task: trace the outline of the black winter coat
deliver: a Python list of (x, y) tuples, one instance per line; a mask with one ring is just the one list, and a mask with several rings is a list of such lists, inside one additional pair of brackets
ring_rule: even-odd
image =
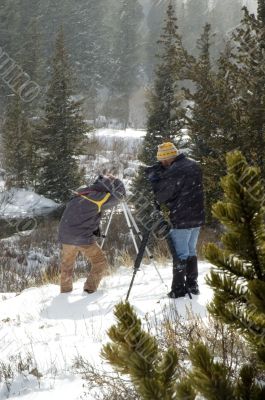
[(169, 168), (164, 168), (160, 162), (151, 167), (146, 168), (145, 172), (152, 185), (156, 201), (161, 205), (164, 204), (170, 212), (170, 218), (173, 228), (178, 229), (185, 229), (202, 226), (205, 221), (203, 188), (201, 168), (197, 162), (188, 158), (183, 154), (179, 154)]
[[(59, 227), (59, 234), (58, 238), (60, 243), (74, 245), (88, 245), (94, 243), (96, 240), (95, 233), (99, 227), (102, 214), (98, 212), (98, 206), (95, 204), (84, 198), (79, 195), (77, 195), (69, 201), (62, 216)], [(88, 197), (95, 200), (100, 200), (104, 198), (107, 193), (111, 193), (111, 196), (101, 209), (102, 211), (111, 208), (119, 203), (125, 195), (125, 189), (123, 183), (118, 179), (112, 182), (108, 179), (99, 179), (92, 185), (80, 191)]]

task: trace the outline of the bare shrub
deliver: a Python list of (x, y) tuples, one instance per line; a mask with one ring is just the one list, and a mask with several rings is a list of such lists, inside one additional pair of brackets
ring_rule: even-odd
[[(58, 220), (41, 221), (37, 228), (30, 233), (24, 236), (23, 235), (0, 241), (0, 292), (20, 292), (25, 289), (34, 286), (38, 286), (49, 283), (59, 283), (60, 271), (60, 248), (57, 240)], [(75, 272), (75, 279), (85, 276), (89, 268), (87, 263), (79, 258)]]
[(23, 357), (20, 352), (19, 354), (13, 356), (13, 355), (9, 357), (8, 361), (4, 362), (5, 361), (0, 361), (0, 382), (2, 382), (6, 385), (7, 393), (9, 393), (12, 385), (16, 376), (19, 375), (26, 379), (30, 375), (35, 376), (40, 384), (40, 378), (42, 378), (42, 374), (39, 372), (33, 357), (29, 352)]
[(200, 233), (197, 246), (198, 253), (198, 257), (202, 259), (204, 258), (203, 251), (203, 246), (206, 244), (210, 242), (218, 244), (220, 243), (221, 229), (221, 227), (212, 228), (207, 226), (203, 226), (205, 227), (202, 227)]
[(81, 374), (82, 378), (86, 381), (86, 385), (87, 391), (82, 398), (86, 398), (90, 391), (94, 389), (100, 389), (100, 394), (94, 396), (95, 400), (140, 400), (140, 396), (136, 393), (130, 381), (122, 377), (118, 374), (113, 372), (100, 371), (82, 357), (80, 356), (75, 359), (73, 367)]
[[(178, 371), (178, 378), (182, 379), (190, 372), (189, 345), (201, 341), (203, 341), (211, 353), (221, 362), (227, 367), (231, 378), (237, 379), (239, 371), (246, 359), (255, 366), (256, 361), (248, 345), (236, 331), (234, 331), (222, 323), (215, 320), (209, 315), (204, 319), (187, 308), (187, 313), (185, 319), (178, 313), (176, 304), (162, 308), (162, 319), (155, 314), (145, 316), (145, 324), (147, 329), (150, 334), (156, 337), (159, 347), (163, 352), (169, 348), (173, 348), (177, 351), (179, 360)], [(87, 395), (93, 388), (101, 394), (95, 399), (105, 400), (124, 399), (138, 399), (130, 380), (127, 380), (124, 375), (113, 372), (106, 371), (102, 368), (95, 368), (86, 360), (80, 356), (75, 359), (74, 367), (86, 381)]]
[(242, 365), (246, 359), (252, 361), (254, 366), (255, 361), (247, 343), (242, 338), (238, 333), (209, 315), (204, 319), (199, 315), (193, 312), (191, 308), (187, 308), (185, 320), (178, 312), (176, 304), (165, 307), (163, 310), (163, 318), (161, 322), (155, 317), (146, 316), (146, 321), (149, 332), (155, 335), (162, 349), (166, 349), (171, 346), (176, 349), (179, 355), (179, 373), (183, 376), (186, 374), (188, 366), (188, 353), (189, 345), (199, 341), (203, 341), (209, 349), (211, 353), (215, 355), (228, 369), (231, 376), (236, 377)]

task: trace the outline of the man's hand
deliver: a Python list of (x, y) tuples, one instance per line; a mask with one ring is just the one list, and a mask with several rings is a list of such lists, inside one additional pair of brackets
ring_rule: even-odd
[(117, 179), (115, 176), (110, 173), (106, 173), (105, 176), (110, 179), (113, 180)]

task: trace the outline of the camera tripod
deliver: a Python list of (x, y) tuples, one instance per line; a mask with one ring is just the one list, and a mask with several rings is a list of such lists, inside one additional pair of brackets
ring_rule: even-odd
[[(138, 270), (139, 270), (141, 262), (145, 252), (152, 263), (162, 284), (165, 286), (166, 290), (169, 290), (161, 275), (158, 269), (155, 261), (153, 256), (150, 251), (147, 245), (152, 230), (148, 229), (144, 234), (141, 233), (136, 222), (128, 205), (124, 200), (120, 203), (129, 231), (130, 235), (132, 239), (137, 256), (134, 265), (134, 270), (128, 293), (127, 294), (126, 301), (128, 300), (135, 278)], [(108, 234), (111, 223), (116, 207), (114, 207), (111, 212), (107, 224), (105, 232), (102, 236), (103, 239), (101, 244), (101, 248), (103, 248), (105, 242)], [(140, 247), (138, 247), (137, 240), (137, 236), (141, 242)]]

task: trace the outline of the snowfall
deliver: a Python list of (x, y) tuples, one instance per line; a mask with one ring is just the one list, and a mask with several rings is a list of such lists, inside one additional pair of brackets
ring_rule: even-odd
[[(14, 374), (9, 380), (0, 379), (0, 399), (47, 400), (57, 400), (61, 397), (65, 400), (94, 400), (96, 395), (101, 393), (100, 387), (95, 387), (94, 391), (87, 392), (86, 383), (73, 367), (75, 359), (82, 356), (97, 368), (103, 371), (110, 371), (111, 367), (99, 355), (104, 343), (108, 341), (107, 331), (115, 321), (113, 313), (115, 304), (125, 299), (133, 273), (133, 265), (129, 266), (121, 266), (102, 281), (97, 293), (88, 295), (83, 292), (84, 279), (74, 283), (74, 290), (68, 294), (60, 294), (59, 286), (51, 284), (40, 287), (33, 287), (20, 293), (0, 293), (0, 371), (17, 356), (26, 359), (28, 355), (33, 361), (34, 369), (20, 373), (14, 370)], [(155, 265), (151, 262), (147, 264), (143, 264), (137, 274), (130, 296), (130, 301), (145, 326), (147, 315), (149, 320), (162, 321), (164, 312), (174, 306), (183, 318), (187, 318), (187, 311), (189, 307), (203, 318), (207, 319), (206, 306), (212, 296), (211, 290), (205, 283), (205, 277), (211, 267), (207, 262), (199, 262), (199, 281), (201, 294), (192, 298), (187, 297), (174, 300), (167, 298), (166, 294), (170, 289), (172, 274), (171, 263), (169, 259), (165, 264)], [(9, 193), (2, 192), (0, 211), (1, 217), (35, 214), (41, 214), (57, 207), (57, 204), (30, 191), (20, 190)], [(124, 137), (127, 142), (139, 144), (143, 136), (143, 132), (106, 130), (102, 129), (97, 132), (101, 140)], [(137, 169), (137, 159), (132, 167)]]

